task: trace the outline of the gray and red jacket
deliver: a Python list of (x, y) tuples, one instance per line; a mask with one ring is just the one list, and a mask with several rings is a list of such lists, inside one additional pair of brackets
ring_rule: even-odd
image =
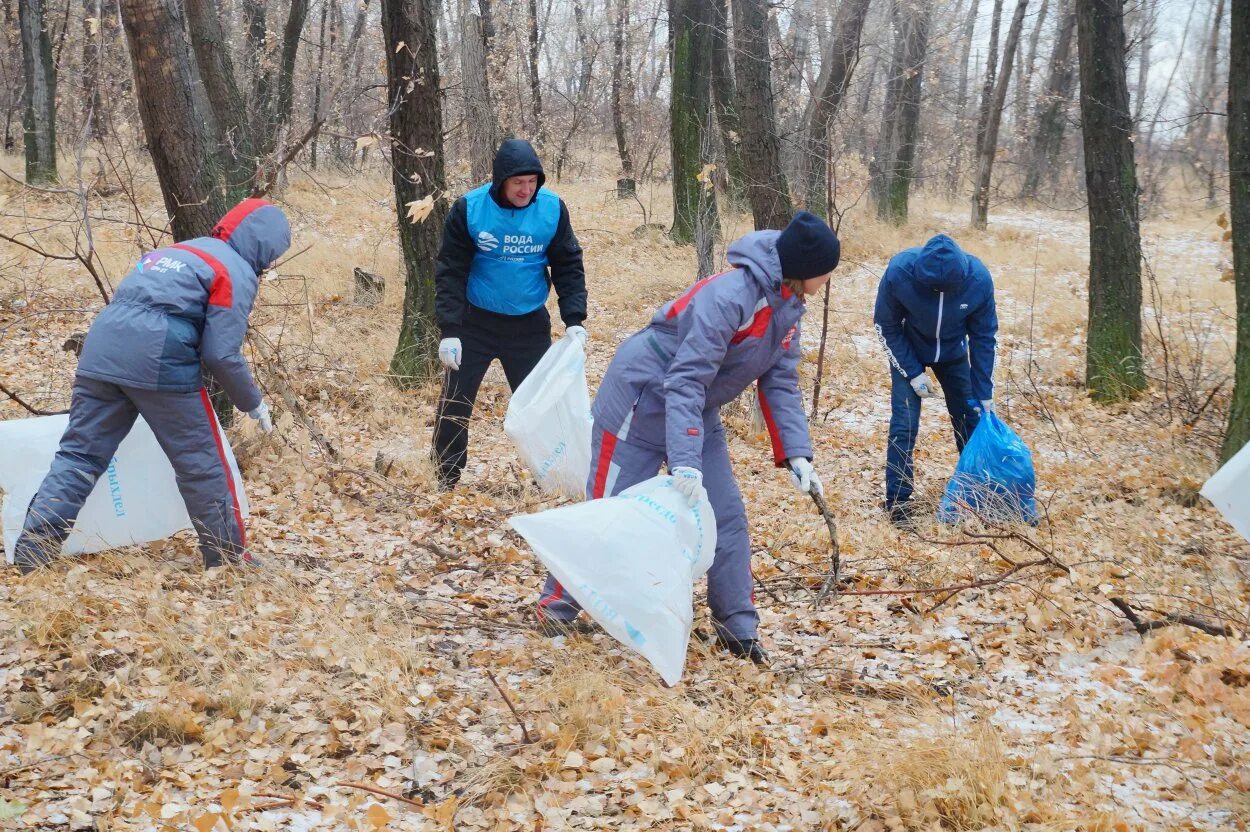
[(727, 258), (734, 268), (701, 280), (675, 300), (663, 305), (646, 328), (627, 339), (615, 354), (592, 406), (596, 423), (621, 439), (665, 448), (669, 467), (687, 466), (702, 470), (703, 432), (715, 422), (717, 411), (757, 381), (760, 405), (771, 437), (775, 464), (782, 467), (789, 457), (813, 457), (810, 438), (798, 383), (797, 365), (801, 357), (800, 319), (806, 309), (802, 299), (783, 287), (781, 268), (776, 249), (777, 231), (757, 231), (741, 238), (728, 247)]
[(174, 392), (194, 392), (202, 387), (201, 364), (217, 380), (238, 410), (252, 411), (262, 399), (241, 349), (258, 287), (258, 276), (290, 247), (290, 225), (281, 209), (261, 199), (247, 199), (226, 214), (209, 236), (178, 243), (145, 254), (119, 285), (111, 302), (91, 324), (80, 359), (78, 373), (88, 378), (141, 389)]

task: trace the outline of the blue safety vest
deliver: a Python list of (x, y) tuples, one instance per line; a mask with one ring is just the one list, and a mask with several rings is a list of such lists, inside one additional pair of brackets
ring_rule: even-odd
[(468, 277), (467, 297), (474, 306), (500, 314), (521, 315), (533, 312), (546, 302), (549, 290), (547, 250), (556, 232), (560, 215), (560, 198), (548, 190), (540, 187), (533, 202), (524, 209), (503, 209), (490, 195), (490, 184), (486, 184), (466, 194), (466, 217), (469, 232), (476, 249)]

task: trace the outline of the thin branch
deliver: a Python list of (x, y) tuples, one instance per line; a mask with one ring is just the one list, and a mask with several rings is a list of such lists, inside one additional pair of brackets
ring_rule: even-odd
[(831, 540), (831, 569), (813, 604), (813, 609), (817, 609), (828, 594), (832, 591), (836, 599), (839, 587), (841, 564), (839, 543), (836, 522), (821, 494), (812, 489), (810, 496), (824, 519)]
[(1176, 624), (1180, 624), (1192, 627), (1213, 636), (1233, 637), (1234, 633), (1232, 629), (1225, 625), (1212, 625), (1197, 617), (1185, 614), (1171, 613), (1166, 613), (1162, 619), (1144, 620), (1138, 615), (1136, 610), (1123, 599), (1118, 597), (1110, 597), (1108, 601), (1121, 612), (1139, 635), (1145, 635), (1151, 631)]
[(313, 123), (302, 137), (287, 149), (268, 176), (265, 182), (255, 187), (251, 193), (251, 197), (258, 198), (266, 196), (275, 185), (281, 173), (303, 148), (309, 142), (316, 136), (325, 122), (324, 117)]
[(495, 678), (493, 674), (487, 673), (488, 678), (500, 694), (508, 708), (516, 719), (522, 731), (524, 742), (527, 744), (532, 744), (533, 740), (529, 733), (525, 723), (523, 719), (512, 702), (510, 698)]
[(36, 416), (49, 416), (62, 415), (69, 412), (68, 410), (56, 411), (49, 411), (36, 408), (32, 406), (25, 401), (15, 392), (0, 383), (0, 393), (4, 393), (6, 396), (32, 414)]
[(412, 800), (401, 795), (383, 790), (366, 784), (344, 781), (339, 781), (337, 785), (343, 787), (357, 789), (377, 795), (387, 797), (420, 809), (426, 808), (425, 804), (417, 801)]

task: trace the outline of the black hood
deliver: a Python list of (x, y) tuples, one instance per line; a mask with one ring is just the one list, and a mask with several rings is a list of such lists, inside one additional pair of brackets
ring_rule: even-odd
[(494, 158), (492, 184), (490, 193), (497, 203), (506, 208), (516, 207), (503, 203), (500, 191), (503, 183), (508, 177), (533, 174), (537, 176), (537, 187), (532, 201), (537, 198), (537, 191), (545, 184), (545, 174), (540, 160), (535, 150), (529, 142), (521, 139), (509, 139), (502, 143)]

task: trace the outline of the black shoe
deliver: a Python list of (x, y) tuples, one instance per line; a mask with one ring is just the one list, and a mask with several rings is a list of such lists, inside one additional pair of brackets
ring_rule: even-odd
[(914, 529), (919, 523), (923, 516), (923, 512), (909, 500), (900, 502), (888, 507), (887, 510), (891, 524), (901, 529)]
[(723, 634), (718, 634), (717, 639), (718, 643), (736, 656), (747, 658), (758, 666), (766, 666), (770, 663), (768, 656), (762, 647), (758, 639), (739, 639)]
[(578, 635), (589, 636), (597, 633), (597, 628), (589, 621), (579, 618), (568, 620), (559, 619), (548, 615), (539, 614), (536, 628), (539, 633), (548, 638), (565, 637), (572, 637)]

